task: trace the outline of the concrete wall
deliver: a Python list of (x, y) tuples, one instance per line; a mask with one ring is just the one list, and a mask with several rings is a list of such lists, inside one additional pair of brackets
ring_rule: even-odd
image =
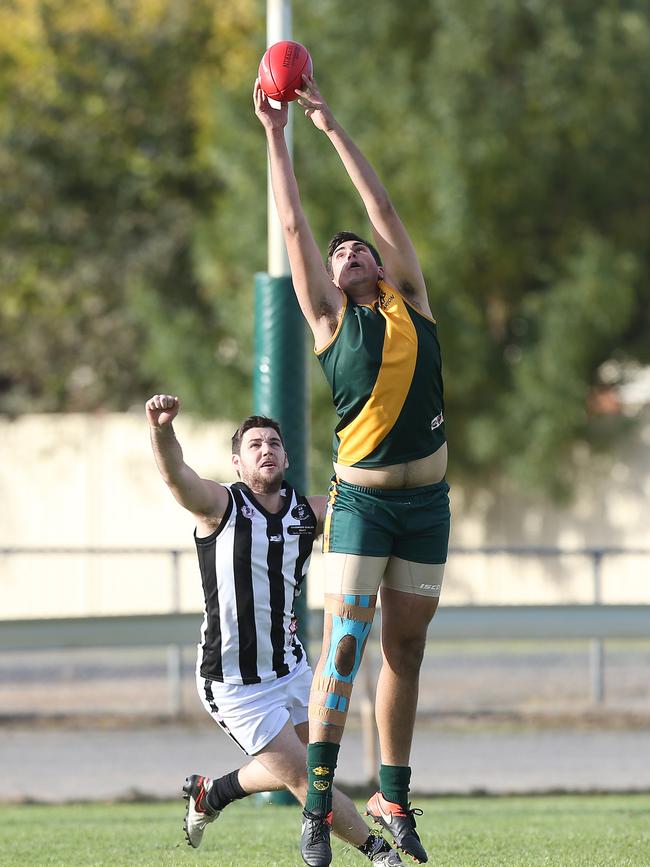
[[(203, 603), (194, 553), (179, 557), (178, 584), (174, 584), (169, 548), (192, 549), (193, 518), (177, 505), (162, 482), (152, 459), (144, 413), (131, 414), (81, 415), (34, 415), (0, 421), (0, 547), (148, 547), (156, 550), (148, 555), (74, 556), (0, 555), (0, 617), (54, 616), (199, 609)], [(578, 547), (595, 546), (650, 547), (650, 457), (650, 420), (646, 420), (636, 437), (615, 461), (585, 468), (584, 478), (572, 507), (560, 510), (514, 493), (504, 485), (488, 490), (452, 490), (452, 546), (514, 545)], [(587, 602), (593, 599), (593, 563), (583, 556), (558, 558), (458, 555), (449, 559), (442, 601), (449, 603), (528, 603)], [(198, 423), (184, 415), (175, 425), (188, 462), (202, 475), (220, 480), (233, 480), (229, 450), (232, 423)], [(603, 602), (650, 602), (650, 557), (628, 556), (603, 560)], [(322, 593), (320, 559), (316, 550), (310, 575), (309, 604), (317, 605)]]

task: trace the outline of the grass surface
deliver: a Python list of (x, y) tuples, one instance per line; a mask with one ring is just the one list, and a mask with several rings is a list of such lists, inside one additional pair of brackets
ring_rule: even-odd
[[(251, 799), (231, 805), (207, 831), (200, 851), (187, 847), (181, 830), (184, 802), (176, 803), (0, 806), (0, 865), (59, 865), (63, 867), (153, 865), (202, 865), (216, 867), (302, 867), (298, 849), (299, 808), (259, 805)], [(646, 867), (650, 864), (650, 795), (585, 796), (418, 799), (417, 804), (426, 811), (417, 824), (433, 867), (495, 867), (540, 865), (566, 867)], [(334, 865), (361, 865), (370, 863), (355, 850), (334, 840)]]

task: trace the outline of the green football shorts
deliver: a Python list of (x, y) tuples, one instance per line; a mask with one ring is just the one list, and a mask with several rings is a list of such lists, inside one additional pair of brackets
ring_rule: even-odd
[(382, 557), (395, 556), (408, 561), (427, 564), (442, 564), (446, 563), (450, 527), (449, 484), (444, 480), (432, 485), (403, 489), (378, 489), (354, 485), (333, 477), (330, 485), (322, 551)]

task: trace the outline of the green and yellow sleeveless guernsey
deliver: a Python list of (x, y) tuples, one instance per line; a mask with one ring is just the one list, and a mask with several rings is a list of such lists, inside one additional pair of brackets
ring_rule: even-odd
[(445, 442), (443, 392), (440, 349), (435, 321), (415, 309), (396, 289), (380, 280), (378, 301), (371, 305), (356, 305), (345, 295), (343, 311), (336, 331), (327, 345), (316, 353), (332, 390), (333, 402), (340, 420), (336, 427), (333, 440), (333, 460), (340, 465), (371, 468), (403, 463), (430, 455)]

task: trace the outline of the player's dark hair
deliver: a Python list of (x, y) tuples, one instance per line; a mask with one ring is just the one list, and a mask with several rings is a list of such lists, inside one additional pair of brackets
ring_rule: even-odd
[(265, 416), (252, 415), (245, 419), (234, 433), (231, 440), (232, 450), (232, 454), (240, 455), (242, 438), (247, 431), (252, 428), (270, 428), (276, 431), (286, 451), (286, 449), (279, 423), (273, 419)]
[(329, 242), (327, 251), (326, 268), (328, 273), (331, 278), (333, 277), (333, 271), (331, 263), (333, 254), (342, 243), (349, 241), (354, 241), (364, 244), (370, 251), (377, 265), (381, 267), (383, 263), (377, 249), (370, 243), (354, 233), (347, 231), (342, 231), (335, 234)]

